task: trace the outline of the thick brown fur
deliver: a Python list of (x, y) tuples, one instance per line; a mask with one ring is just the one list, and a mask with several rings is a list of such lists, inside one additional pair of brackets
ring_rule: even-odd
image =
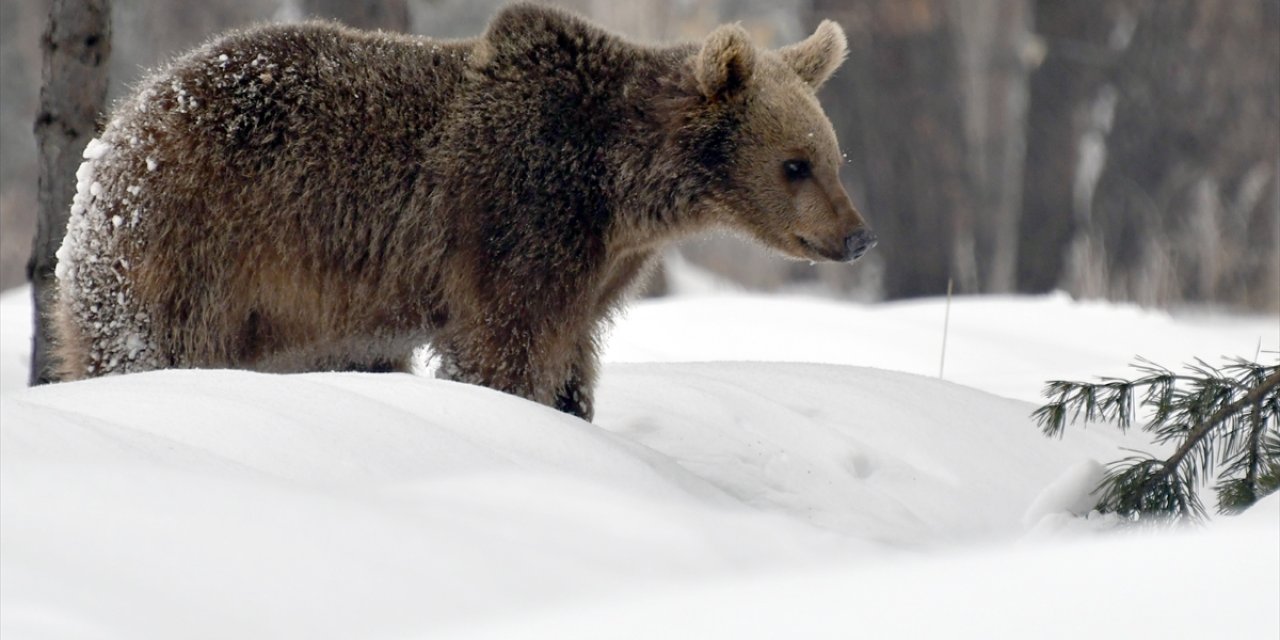
[(280, 372), (323, 370), (406, 371), (413, 349), (429, 342), (442, 359), (440, 375), (509, 392), (591, 419), (598, 331), (664, 244), (710, 226), (737, 229), (794, 258), (852, 260), (874, 242), (837, 179), (842, 155), (813, 93), (844, 57), (844, 36), (835, 23), (825, 23), (813, 38), (777, 53), (754, 47), (739, 26), (720, 27), (699, 45), (639, 46), (560, 10), (520, 4), (504, 9), (478, 39), (447, 41), (356, 31), (325, 23), (263, 27), (218, 38), (159, 71), (118, 108), (86, 160), (59, 268), (60, 290), (55, 317), (57, 352), (64, 379), (170, 367), (231, 367)]

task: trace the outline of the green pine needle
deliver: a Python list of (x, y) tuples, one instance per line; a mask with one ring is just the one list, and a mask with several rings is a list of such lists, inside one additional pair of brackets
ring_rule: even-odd
[(1280, 488), (1280, 365), (1264, 365), (1237, 358), (1215, 368), (1199, 358), (1179, 373), (1141, 358), (1133, 366), (1142, 375), (1132, 380), (1105, 378), (1095, 382), (1050, 381), (1044, 390), (1048, 402), (1031, 414), (1045, 436), (1061, 437), (1069, 421), (1110, 421), (1123, 431), (1139, 421), (1156, 444), (1175, 443), (1176, 449), (1167, 460), (1146, 456), (1132, 457), (1113, 463), (1098, 489), (1097, 509), (1142, 521), (1199, 520), (1206, 515), (1197, 490), (1218, 470), (1216, 491), (1219, 513), (1237, 513)]

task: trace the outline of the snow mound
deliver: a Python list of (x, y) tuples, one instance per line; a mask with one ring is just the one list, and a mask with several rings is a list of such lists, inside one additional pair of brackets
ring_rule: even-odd
[(53, 386), (0, 395), (0, 484), (5, 637), (29, 637), (61, 629), (94, 629), (130, 637), (368, 637), (404, 634), (486, 614), (497, 604), (505, 611), (608, 588), (638, 588), (655, 580), (806, 562), (871, 546), (747, 508), (661, 454), (552, 410), (482, 388), (400, 375), (329, 374), (274, 376), (232, 371), (168, 371)]
[[(1074, 427), (1061, 440), (1044, 438), (1029, 417), (1034, 405), (929, 376), (838, 364), (767, 362), (620, 363), (617, 353), (685, 345), (692, 360), (724, 349), (745, 357), (819, 354), (872, 362), (912, 327), (898, 308), (794, 302), (809, 320), (803, 331), (776, 331), (794, 313), (778, 302), (736, 295), (723, 301), (747, 330), (729, 329), (702, 299), (645, 304), (619, 327), (614, 359), (603, 368), (594, 425), (492, 390), (416, 376), (325, 373), (286, 376), (211, 370), (161, 371), (24, 389), (30, 318), (25, 289), (0, 296), (0, 540), (0, 638), (741, 637), (1277, 637), (1280, 594), (1280, 495), (1191, 535), (1120, 535), (1102, 518), (1084, 517), (1100, 464), (1147, 447), (1143, 433)], [(1106, 311), (1048, 300), (970, 305), (970, 315), (1001, 319), (1012, 307), (1027, 317), (1091, 315), (1155, 332), (1179, 349), (1196, 343), (1199, 327), (1123, 308)], [(1006, 355), (1041, 373), (1057, 352), (1010, 329)], [(1249, 321), (1220, 324), (1224, 351), (1259, 329)], [(1176, 580), (1198, 606), (1170, 610), (1160, 584)], [(847, 333), (853, 320), (898, 325), (884, 340)], [(627, 332), (658, 320), (669, 325), (654, 337)], [(1001, 377), (987, 376), (991, 391), (1009, 392)], [(992, 350), (992, 368), (1014, 361)]]
[(1044, 438), (1029, 418), (1033, 405), (996, 397), (951, 383), (900, 372), (829, 365), (784, 363), (692, 363), (684, 364), (611, 365), (597, 403), (599, 425), (660, 452), (746, 504), (785, 514), (822, 528), (902, 547), (930, 546), (972, 539), (1008, 536), (1022, 530), (1022, 517), (1031, 502), (1081, 455), (1116, 456), (1118, 444), (1141, 449), (1143, 441), (1100, 430), (1071, 430), (1064, 443)]
[(944, 547), (1020, 537), (1028, 505), (1080, 458), (1116, 456), (1119, 442), (1111, 432), (1082, 431), (1062, 442), (1043, 439), (1028, 421), (1029, 405), (910, 374), (829, 365), (712, 364), (610, 365), (601, 383), (599, 427), (484, 388), (397, 374), (319, 374), (280, 376), (234, 371), (165, 371), (44, 387), (0, 395), (0, 516), (4, 636), (93, 637), (89, 629), (129, 637), (396, 637), (462, 628), (499, 612), (510, 620), (581, 603), (643, 601), (670, 587), (823, 570), (834, 563), (852, 572), (890, 558), (931, 556)]

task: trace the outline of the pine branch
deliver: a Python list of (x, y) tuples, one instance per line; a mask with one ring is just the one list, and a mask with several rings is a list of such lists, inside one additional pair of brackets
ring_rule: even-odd
[(1256, 489), (1257, 476), (1262, 459), (1261, 454), (1261, 440), (1264, 424), (1261, 402), (1254, 404), (1251, 414), (1251, 426), (1248, 441), (1248, 465), (1246, 470), (1245, 481), (1250, 488)]
[[(1274, 418), (1279, 412), (1280, 407), (1275, 398), (1269, 404), (1263, 396), (1252, 404), (1249, 414), (1249, 427), (1245, 450), (1239, 455), (1238, 460), (1223, 472), (1223, 478), (1216, 490), (1218, 498), (1218, 512), (1225, 514), (1238, 513), (1275, 490), (1280, 479), (1280, 464), (1271, 461), (1276, 457), (1267, 455), (1267, 440), (1265, 436), (1268, 412)], [(1265, 374), (1265, 368), (1250, 367), (1245, 363), (1240, 363), (1240, 368), (1246, 369), (1246, 376), (1256, 381)], [(1244, 478), (1230, 478), (1229, 476), (1244, 470)]]
[(1176, 467), (1187, 455), (1196, 444), (1206, 436), (1213, 427), (1239, 412), (1250, 405), (1257, 403), (1270, 392), (1280, 386), (1280, 367), (1259, 385), (1253, 388), (1241, 398), (1220, 408), (1206, 420), (1202, 422), (1191, 430), (1187, 436), (1186, 442), (1180, 447), (1165, 462), (1166, 469)]
[(1280, 487), (1280, 435), (1268, 431), (1280, 415), (1280, 366), (1268, 366), (1237, 359), (1217, 369), (1199, 359), (1185, 367), (1190, 374), (1178, 374), (1141, 358), (1134, 367), (1146, 375), (1131, 381), (1107, 377), (1095, 383), (1051, 381), (1044, 392), (1052, 400), (1032, 413), (1046, 436), (1061, 436), (1068, 420), (1112, 420), (1123, 431), (1133, 424), (1136, 406), (1152, 410), (1143, 428), (1152, 433), (1157, 444), (1177, 440), (1177, 449), (1165, 460), (1145, 455), (1114, 462), (1096, 492), (1100, 494), (1098, 509), (1137, 518), (1158, 515), (1197, 519), (1205, 514), (1195, 489), (1218, 465), (1224, 466), (1217, 488), (1220, 513), (1239, 511)]
[(1160, 520), (1182, 516), (1199, 519), (1204, 513), (1204, 509), (1190, 482), (1174, 469), (1171, 473), (1163, 461), (1149, 456), (1129, 458), (1112, 464), (1106, 477), (1095, 492), (1100, 494), (1096, 508), (1103, 513), (1116, 513), (1133, 518), (1156, 516)]

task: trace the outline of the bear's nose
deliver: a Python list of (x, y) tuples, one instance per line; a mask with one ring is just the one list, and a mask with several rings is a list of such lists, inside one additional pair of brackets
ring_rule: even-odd
[(878, 239), (875, 233), (867, 227), (862, 227), (857, 230), (845, 238), (845, 242), (844, 261), (849, 262), (855, 261), (877, 245)]

